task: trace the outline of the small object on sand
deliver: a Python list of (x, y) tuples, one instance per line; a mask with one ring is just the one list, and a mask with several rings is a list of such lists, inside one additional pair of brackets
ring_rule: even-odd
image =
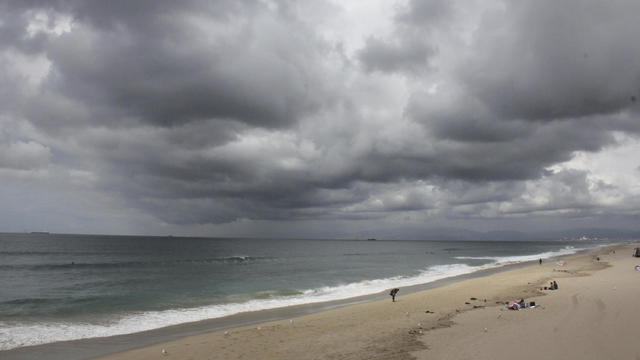
[(166, 350), (166, 349), (163, 348), (161, 351), (161, 352), (163, 355), (167, 355), (168, 354)]
[(482, 330), (484, 330), (484, 332), (488, 332), (488, 329), (486, 327)]
[(418, 323), (418, 327), (421, 328), (422, 328), (422, 324), (420, 323)]
[(477, 300), (477, 298), (473, 297), (471, 297), (470, 300)]
[(469, 302), (465, 302), (465, 304), (471, 304)]
[(405, 315), (408, 316), (409, 316), (409, 312), (406, 312)]

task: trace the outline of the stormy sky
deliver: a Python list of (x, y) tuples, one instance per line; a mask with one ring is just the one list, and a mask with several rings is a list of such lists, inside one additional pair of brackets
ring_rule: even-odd
[(416, 238), (434, 228), (535, 231), (587, 227), (640, 229), (640, 2), (616, 0), (533, 0), (279, 1), (221, 0), (145, 1), (3, 0), (0, 9), (0, 231), (225, 236), (368, 237)]

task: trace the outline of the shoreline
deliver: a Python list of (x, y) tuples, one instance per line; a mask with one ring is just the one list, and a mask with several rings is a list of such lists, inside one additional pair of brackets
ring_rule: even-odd
[[(197, 336), (205, 336), (209, 334), (221, 333), (225, 330), (234, 331), (238, 329), (248, 329), (260, 324), (282, 323), (289, 319), (297, 319), (345, 309), (388, 302), (389, 298), (385, 292), (341, 300), (292, 306), (237, 314), (221, 318), (211, 319), (161, 328), (137, 333), (120, 335), (103, 338), (93, 338), (52, 343), (18, 348), (0, 352), (5, 359), (25, 359), (37, 357), (45, 353), (47, 358), (54, 359), (83, 359), (106, 355), (110, 358), (115, 355), (147, 348), (161, 344), (174, 342)], [(438, 280), (433, 282), (402, 288), (399, 299), (476, 279), (483, 279), (498, 274), (531, 267), (537, 265), (537, 261), (504, 265), (457, 276)], [(566, 258), (569, 259), (600, 251), (604, 248), (581, 250)], [(547, 266), (552, 265), (554, 257), (546, 260)], [(625, 242), (611, 246), (617, 247), (624, 246)]]
[[(640, 359), (640, 347), (637, 342), (637, 334), (640, 329), (640, 313), (635, 309), (640, 295), (638, 263), (640, 259), (631, 256), (633, 248), (640, 246), (638, 242), (608, 248), (603, 251), (582, 258), (583, 263), (558, 280), (560, 285), (558, 290), (540, 292), (525, 300), (536, 302), (536, 307), (512, 311), (503, 306), (495, 306), (457, 314), (453, 319), (455, 325), (424, 333), (419, 338), (425, 348), (412, 353), (412, 359), (421, 360), (433, 359), (460, 360), (473, 358), (479, 360), (497, 360), (518, 358), (524, 360), (553, 359), (581, 360), (620, 359)], [(604, 265), (599, 269), (588, 265), (589, 260), (594, 265)], [(511, 301), (521, 298), (513, 295)]]

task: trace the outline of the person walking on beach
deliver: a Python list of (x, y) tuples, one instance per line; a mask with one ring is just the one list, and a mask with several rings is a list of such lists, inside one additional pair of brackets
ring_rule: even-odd
[(539, 262), (540, 266), (542, 264), (542, 260), (540, 257)]
[(395, 288), (390, 291), (390, 295), (392, 298), (392, 302), (395, 302), (395, 298), (397, 293), (398, 293), (399, 289), (397, 288)]

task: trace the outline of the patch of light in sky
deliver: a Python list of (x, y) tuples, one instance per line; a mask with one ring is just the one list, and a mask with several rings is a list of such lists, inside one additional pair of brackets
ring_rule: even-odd
[(551, 170), (573, 169), (589, 171), (591, 177), (616, 186), (622, 187), (628, 192), (635, 194), (640, 194), (640, 185), (637, 180), (640, 173), (640, 138), (630, 136), (621, 132), (614, 133), (618, 145), (615, 145), (596, 153), (586, 152), (576, 152), (571, 160), (561, 164), (554, 165)]
[(73, 22), (71, 16), (41, 11), (34, 11), (31, 15), (27, 29), (27, 34), (29, 37), (33, 37), (42, 32), (47, 34), (59, 36), (63, 34), (71, 31)]
[(12, 51), (6, 51), (0, 59), (5, 67), (14, 74), (18, 75), (23, 79), (25, 79), (32, 90), (38, 87), (44, 79), (49, 73), (51, 67), (51, 63), (44, 55), (28, 55)]
[(324, 32), (329, 35), (330, 39), (342, 42), (346, 51), (347, 55), (351, 55), (356, 51), (362, 48), (367, 38), (372, 37), (383, 38), (390, 34), (393, 27), (393, 15), (398, 7), (401, 3), (391, 1), (377, 0), (370, 1), (332, 1), (336, 6), (342, 9), (340, 13), (330, 21), (327, 22)]

